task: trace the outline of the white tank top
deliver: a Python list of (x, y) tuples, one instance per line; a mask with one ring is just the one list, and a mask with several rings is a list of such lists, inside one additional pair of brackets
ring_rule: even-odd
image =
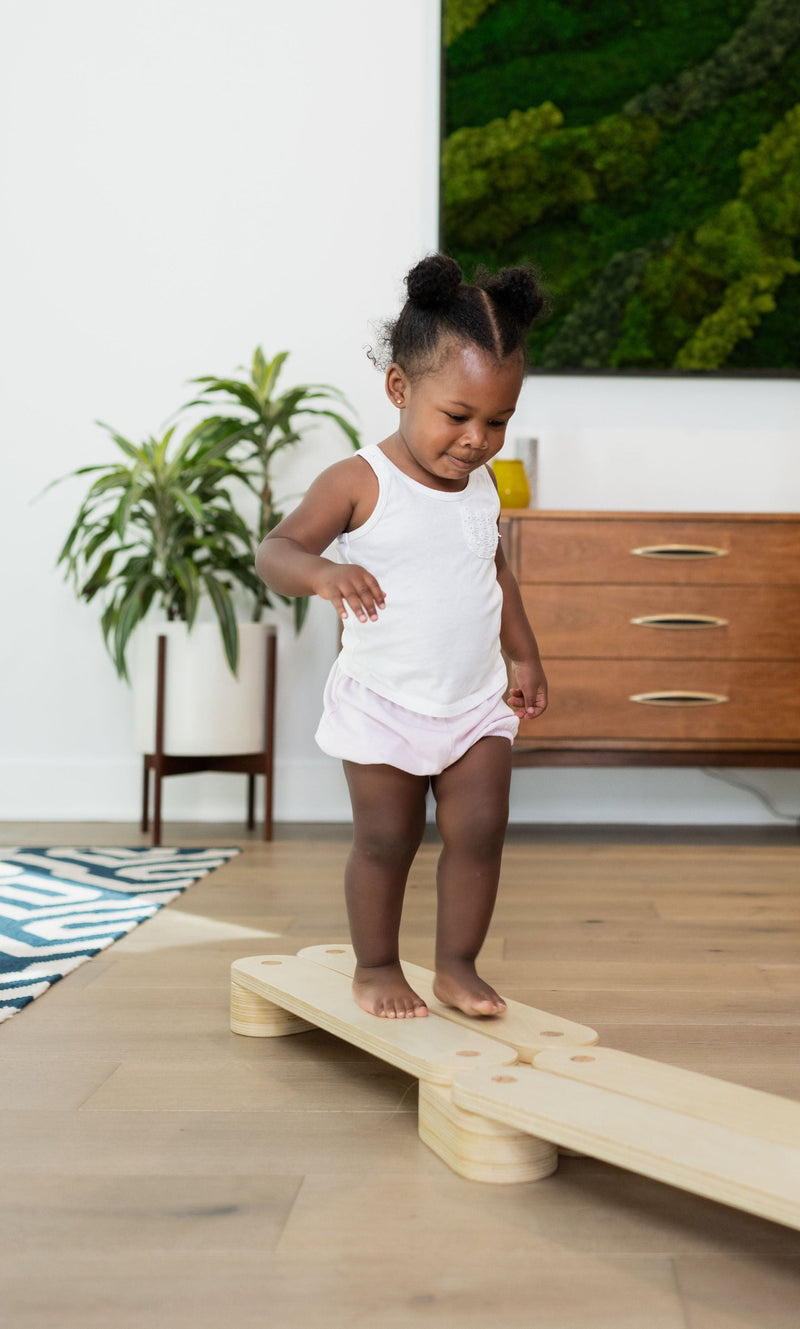
[(454, 492), (430, 488), (408, 477), (375, 444), (358, 453), (375, 471), (380, 489), (375, 509), (363, 526), (337, 538), (340, 561), (363, 566), (376, 577), (387, 598), (377, 620), (360, 623), (350, 609), (344, 625), (339, 666), (345, 674), (398, 705), (427, 716), (448, 716), (462, 713), (506, 688), (507, 677), (499, 643), (502, 597), (496, 574), (497, 521), (500, 509), (496, 487), (484, 466), (470, 474), (465, 490)]

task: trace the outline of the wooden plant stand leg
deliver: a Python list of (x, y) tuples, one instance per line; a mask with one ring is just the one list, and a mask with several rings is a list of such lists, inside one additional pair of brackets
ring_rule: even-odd
[(230, 996), (230, 1025), (232, 1032), (249, 1037), (276, 1037), (312, 1030), (315, 1026), (250, 990), (232, 978)]
[(455, 1172), (466, 1179), (495, 1184), (511, 1184), (536, 1181), (551, 1175), (558, 1167), (558, 1151), (552, 1143), (457, 1107), (452, 1101), (450, 1088), (431, 1084), (421, 1080), (419, 1086), (419, 1134), (422, 1141)]
[(143, 758), (142, 806), (141, 828), (142, 832), (147, 832), (149, 825), (149, 768), (146, 754)]
[(277, 639), (275, 629), (271, 627), (267, 639), (267, 676), (265, 706), (265, 728), (264, 747), (265, 755), (264, 774), (265, 778), (264, 799), (264, 828), (263, 837), (265, 841), (271, 841), (273, 837), (274, 762), (275, 732), (275, 709), (277, 658)]

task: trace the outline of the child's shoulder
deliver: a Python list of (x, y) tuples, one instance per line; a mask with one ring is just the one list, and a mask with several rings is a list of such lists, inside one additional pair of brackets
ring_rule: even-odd
[(319, 475), (309, 490), (309, 497), (315, 500), (323, 498), (328, 505), (348, 514), (341, 529), (354, 530), (366, 521), (376, 505), (379, 489), (377, 476), (366, 460), (357, 453), (352, 456), (339, 461), (330, 466)]
[(323, 482), (327, 487), (345, 491), (350, 491), (355, 494), (372, 487), (375, 479), (375, 473), (360, 453), (356, 453), (327, 467), (318, 478), (318, 482)]

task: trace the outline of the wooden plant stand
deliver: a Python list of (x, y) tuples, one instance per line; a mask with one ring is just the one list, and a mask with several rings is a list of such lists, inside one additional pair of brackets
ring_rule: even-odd
[(247, 796), (247, 829), (252, 830), (255, 825), (255, 780), (257, 775), (265, 776), (264, 841), (271, 841), (273, 832), (274, 728), (276, 671), (276, 632), (271, 627), (267, 634), (265, 721), (264, 748), (261, 752), (223, 755), (173, 755), (164, 752), (164, 742), (166, 707), (166, 660), (167, 638), (164, 634), (158, 636), (155, 751), (143, 756), (143, 793), (141, 828), (144, 833), (149, 829), (149, 796), (150, 772), (154, 772), (154, 791), (152, 843), (155, 847), (161, 844), (162, 779), (168, 776), (205, 771), (219, 771), (241, 773), (248, 775)]
[(419, 1078), (419, 1131), (421, 1139), (461, 1177), (493, 1183), (533, 1181), (549, 1175), (557, 1168), (558, 1150), (580, 1152), (800, 1230), (800, 1103), (622, 1052), (598, 1047), (596, 1031), (513, 1001), (501, 1017), (475, 1020), (438, 1003), (431, 992), (432, 973), (409, 964), (403, 970), (430, 1008), (427, 1019), (385, 1020), (366, 1014), (354, 1003), (350, 989), (355, 957), (350, 946), (333, 944), (306, 948), (296, 956), (256, 956), (233, 962), (231, 977), (231, 1028), (235, 1033), (264, 1038), (320, 1027)]

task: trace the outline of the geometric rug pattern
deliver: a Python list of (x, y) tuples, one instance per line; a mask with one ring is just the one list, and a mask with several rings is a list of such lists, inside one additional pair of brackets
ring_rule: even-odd
[(189, 886), (240, 852), (238, 848), (191, 849), (187, 848), (21, 847), (0, 849), (0, 1023), (11, 1017), (64, 976), (128, 933), (184, 891)]

